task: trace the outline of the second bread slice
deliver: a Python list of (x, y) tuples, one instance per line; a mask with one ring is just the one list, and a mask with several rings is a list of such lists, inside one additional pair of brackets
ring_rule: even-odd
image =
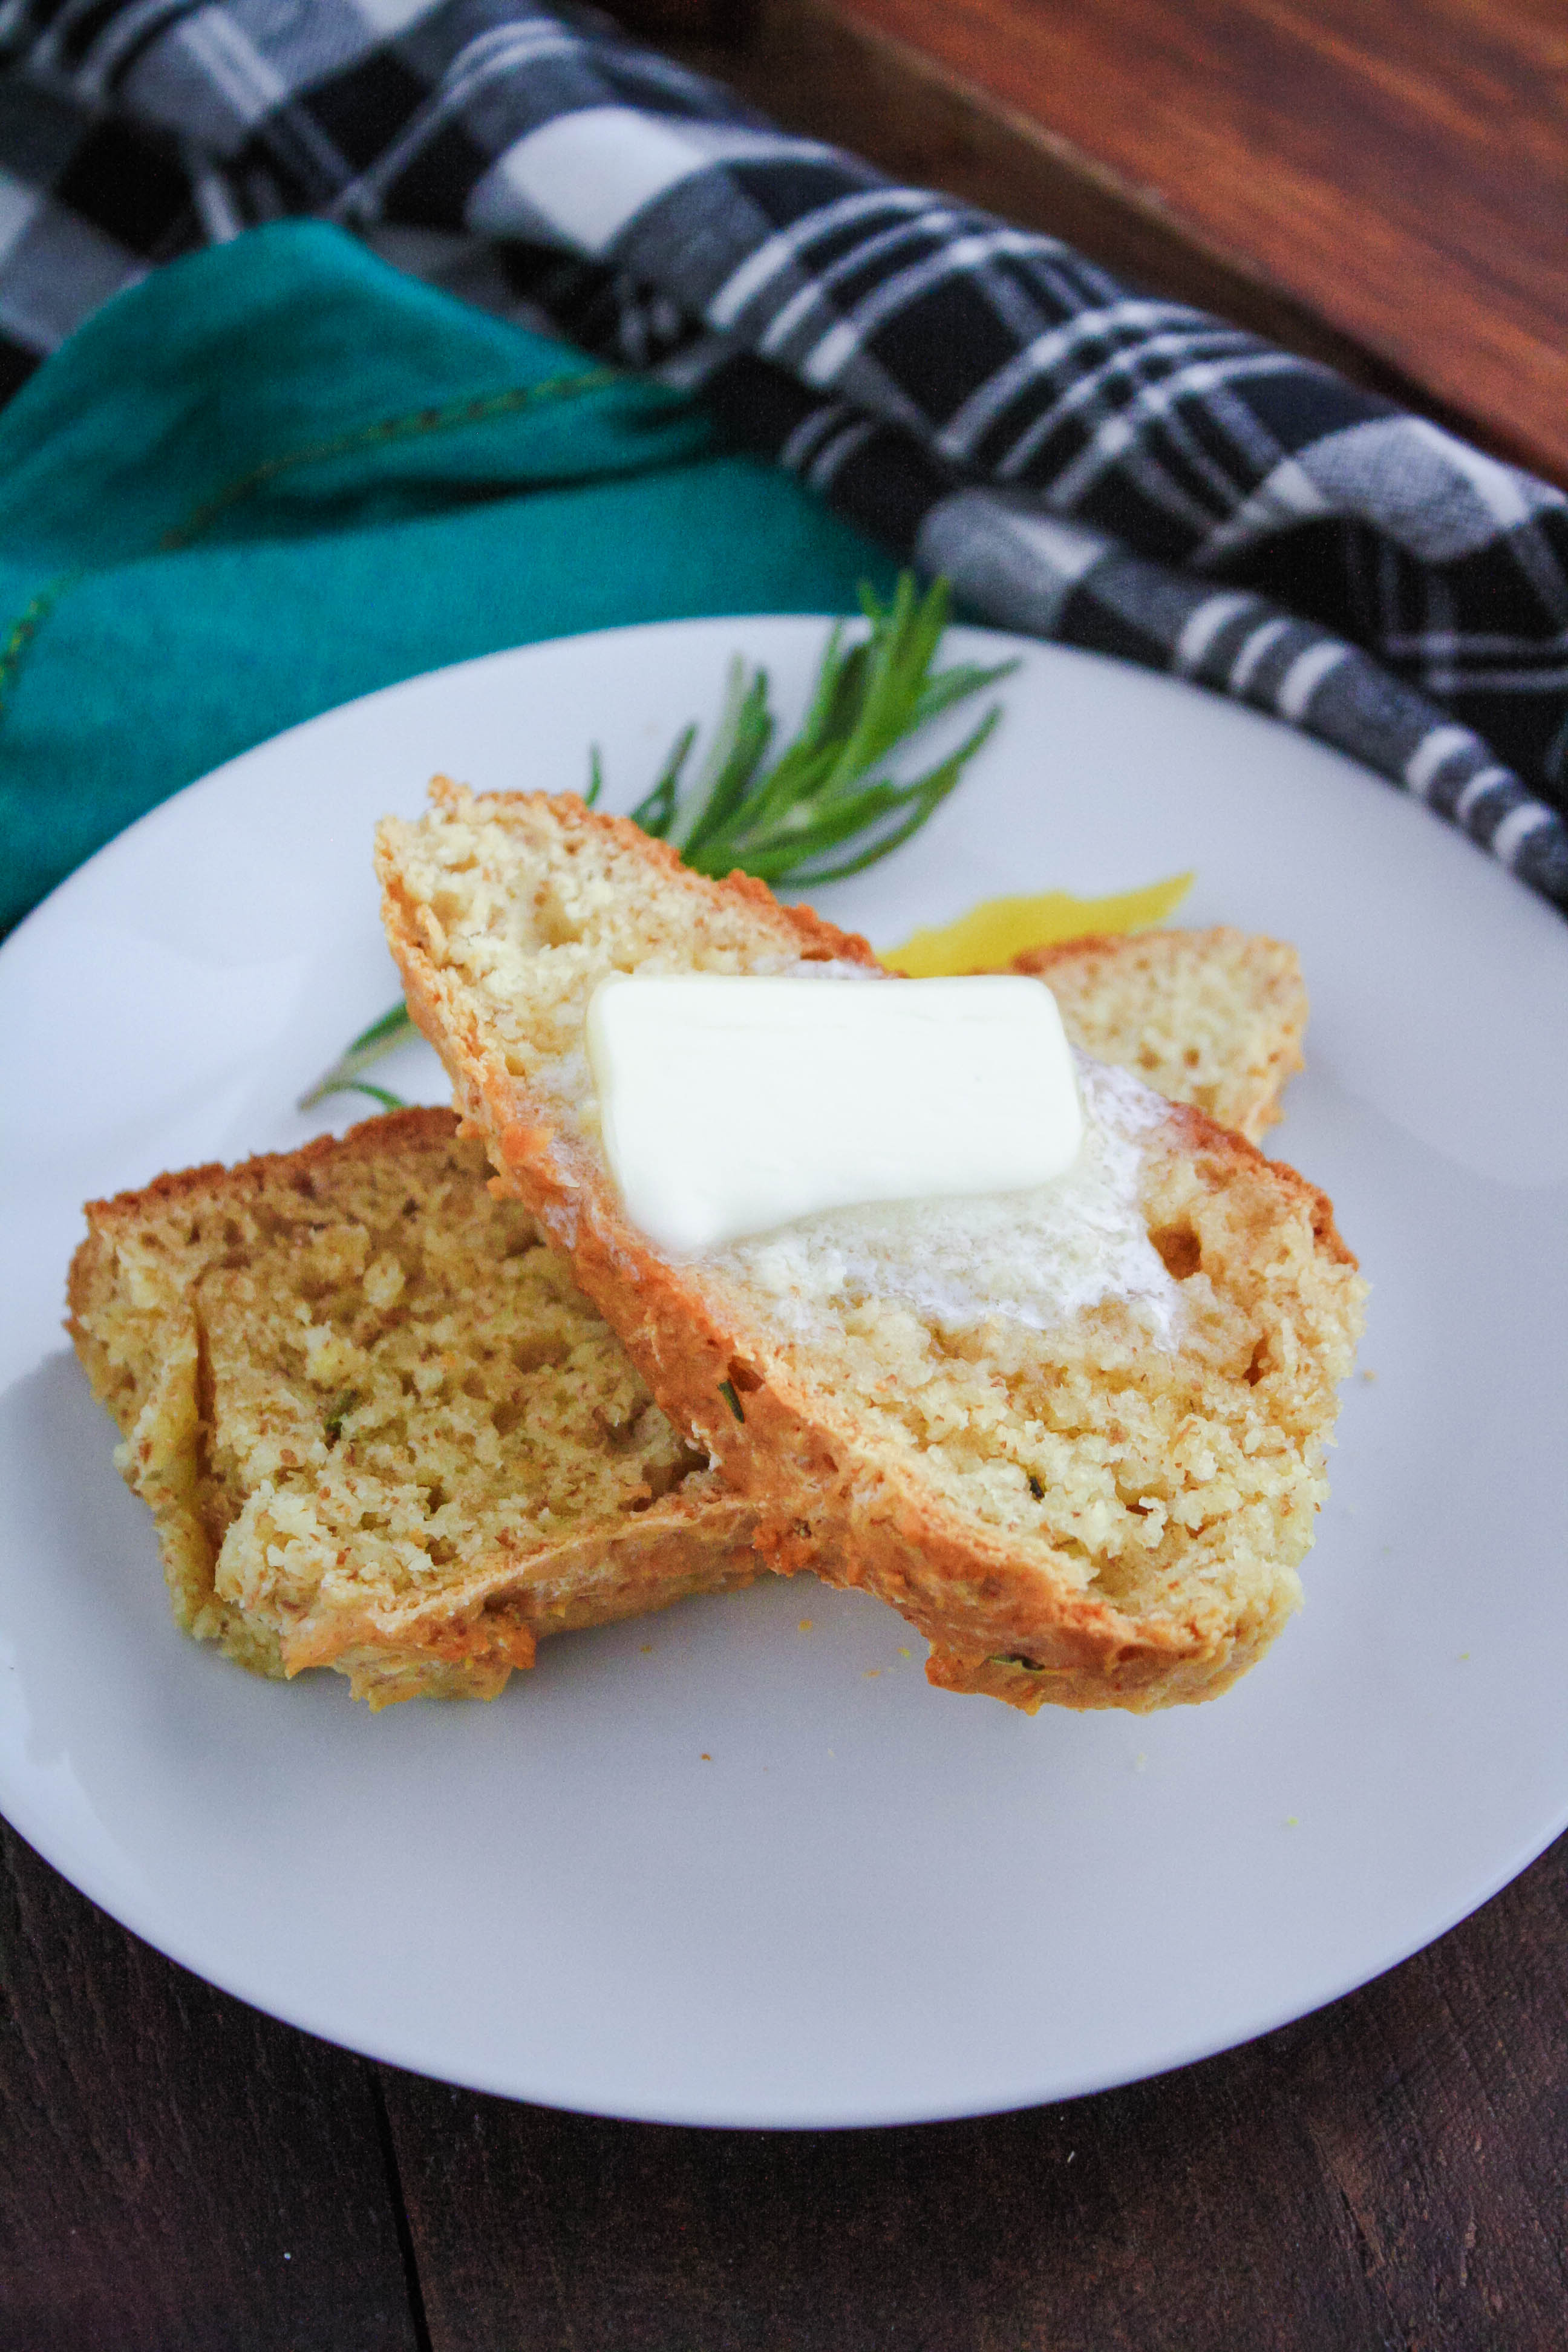
[(542, 1636), (650, 1610), (688, 1593), (747, 1584), (762, 1565), (748, 1547), (756, 1514), (719, 1482), (658, 1408), (621, 1348), (517, 1202), (491, 1197), (480, 1147), (458, 1139), (448, 1110), (404, 1110), (297, 1151), (164, 1177), (146, 1191), (92, 1204), (70, 1275), (71, 1331), (93, 1387), (123, 1431), (119, 1466), (153, 1511), (175, 1621), (252, 1670), (277, 1675), (334, 1666), (374, 1708), (413, 1695), (492, 1696)]

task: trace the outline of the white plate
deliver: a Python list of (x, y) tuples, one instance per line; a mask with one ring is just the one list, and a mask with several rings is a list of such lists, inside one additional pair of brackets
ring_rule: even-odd
[[(985, 895), (1058, 885), (1096, 893), (1197, 867), (1184, 921), (1227, 921), (1298, 941), (1315, 1003), (1309, 1061), (1276, 1148), (1328, 1187), (1373, 1285), (1365, 1366), (1346, 1392), (1331, 1500), (1306, 1571), (1308, 1607), (1261, 1666), (1219, 1703), (1151, 1717), (1017, 1714), (928, 1689), (915, 1636), (876, 1603), (796, 1580), (551, 1644), (493, 1706), (403, 1706), (373, 1719), (331, 1675), (257, 1683), (174, 1633), (147, 1517), (110, 1467), (111, 1433), (61, 1336), (62, 1286), (83, 1200), (190, 1162), (302, 1140), (294, 1097), (393, 992), (368, 865), (372, 820), (416, 806), (435, 766), (483, 786), (579, 786), (592, 732), (620, 806), (643, 788), (679, 722), (714, 709), (729, 654), (743, 643), (798, 704), (821, 627), (773, 618), (643, 628), (500, 655), (375, 695), (251, 752), (144, 819), (67, 883), (0, 955), (4, 1076), (0, 1803), (25, 1836), (83, 1890), (168, 1954), (269, 2011), (373, 2055), (488, 2090), (625, 2116), (752, 2125), (845, 2125), (974, 2113), (1083, 2092), (1188, 2061), (1310, 2010), (1416, 1949), (1520, 1870), (1567, 1818), (1568, 933), (1559, 918), (1423, 810), (1302, 738), (1194, 690), (1094, 658), (1024, 644), (1003, 730), (930, 830), (873, 873), (820, 895), (826, 911), (886, 944)], [(401, 1065), (409, 1091), (441, 1094), (418, 1047)]]

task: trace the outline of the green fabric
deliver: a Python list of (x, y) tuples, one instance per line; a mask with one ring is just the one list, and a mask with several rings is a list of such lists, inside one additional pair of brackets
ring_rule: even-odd
[(508, 326), (390, 269), (333, 227), (289, 222), (173, 264), (107, 305), (49, 360), (0, 417), (0, 928), (6, 927), (92, 850), (170, 793), (255, 742), (345, 699), (438, 666), (520, 643), (636, 621), (730, 612), (850, 609), (858, 580), (891, 585), (891, 563), (777, 467), (728, 446), (709, 416), (686, 397), (614, 374), (570, 349)]

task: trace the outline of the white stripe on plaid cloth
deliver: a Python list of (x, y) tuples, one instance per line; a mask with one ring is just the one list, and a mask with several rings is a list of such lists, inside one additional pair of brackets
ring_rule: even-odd
[(1175, 671), (1310, 730), (1413, 791), (1568, 907), (1568, 500), (1316, 366), (1181, 306), (1136, 295), (1069, 248), (921, 190), (895, 187), (854, 156), (780, 132), (720, 87), (625, 39), (590, 11), (480, 0), (14, 0), (0, 14), (9, 73), (0, 95), (0, 391), (113, 291), (169, 255), (254, 221), (308, 212), (335, 218), (453, 280), (463, 237), (493, 241), (487, 299), (621, 362), (704, 391), (729, 420), (897, 551), (944, 571), (984, 617)]

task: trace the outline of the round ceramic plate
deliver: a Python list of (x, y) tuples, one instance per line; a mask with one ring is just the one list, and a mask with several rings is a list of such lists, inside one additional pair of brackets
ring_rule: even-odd
[[(1349, 1385), (1303, 1612), (1258, 1669), (1219, 1702), (1151, 1717), (1014, 1712), (927, 1687), (918, 1638), (877, 1603), (797, 1579), (552, 1643), (493, 1706), (408, 1704), (373, 1718), (333, 1675), (256, 1682), (174, 1631), (148, 1517), (111, 1467), (113, 1435), (59, 1328), (80, 1202), (186, 1164), (298, 1143), (319, 1124), (291, 1108), (308, 1081), (395, 994), (370, 873), (370, 829), (384, 810), (416, 811), (434, 768), (484, 787), (581, 787), (590, 734), (602, 744), (610, 804), (630, 805), (682, 721), (714, 709), (735, 647), (767, 661), (785, 708), (802, 701), (822, 625), (773, 619), (654, 626), (508, 653), (398, 687), (295, 730), (175, 797), (74, 876), (0, 954), (4, 1121), (0, 1363), (0, 1807), (78, 1886), (169, 1955), (270, 2012), (375, 2056), (489, 2091), (624, 2116), (769, 2126), (879, 2123), (980, 2112), (1088, 2091), (1186, 2062), (1312, 2009), (1428, 1941), (1521, 1868), (1568, 1819), (1568, 928), (1464, 840), (1343, 759), (1200, 692), (1095, 658), (961, 632), (959, 646), (1020, 655), (1003, 726), (952, 801), (916, 842), (819, 903), (883, 945), (991, 895), (1058, 887), (1095, 894), (1197, 869), (1181, 920), (1262, 929), (1299, 944), (1314, 1004), (1308, 1061), (1271, 1147), (1328, 1189), (1373, 1286), (1363, 1370)], [(410, 1096), (441, 1097), (434, 1060), (416, 1045), (386, 1075)]]

